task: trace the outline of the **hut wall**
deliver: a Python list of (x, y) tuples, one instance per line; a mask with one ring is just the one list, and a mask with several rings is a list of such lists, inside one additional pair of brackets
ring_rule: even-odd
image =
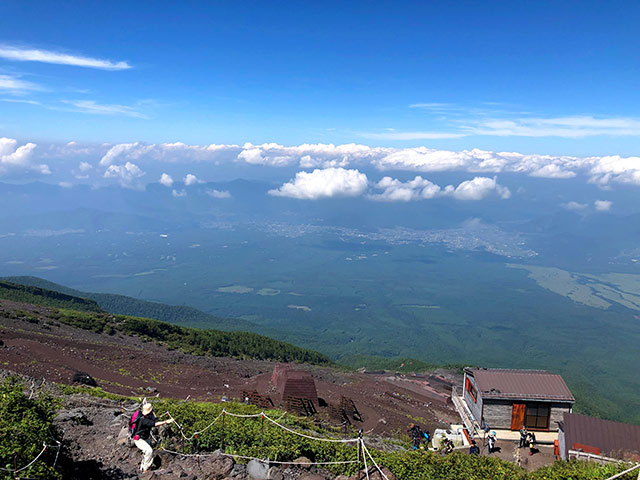
[[(465, 377), (463, 383), (463, 396), (464, 400), (476, 421), (481, 425), (482, 423), (483, 401), (476, 382), (474, 377), (465, 373)], [(477, 398), (475, 402), (473, 398), (466, 388), (467, 378), (471, 384), (475, 388), (477, 393), (476, 396)]]

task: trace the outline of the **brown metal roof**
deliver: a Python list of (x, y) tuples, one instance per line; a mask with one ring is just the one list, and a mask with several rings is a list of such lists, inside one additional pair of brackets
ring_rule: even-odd
[(628, 424), (577, 414), (565, 413), (563, 422), (561, 426), (565, 433), (565, 447), (567, 451), (574, 448), (574, 443), (595, 447), (601, 450), (601, 455), (619, 458), (623, 457), (625, 453), (640, 453), (640, 426)]
[(466, 369), (467, 373), (474, 376), (483, 398), (560, 401), (575, 403), (574, 398), (561, 376), (540, 370), (481, 369)]

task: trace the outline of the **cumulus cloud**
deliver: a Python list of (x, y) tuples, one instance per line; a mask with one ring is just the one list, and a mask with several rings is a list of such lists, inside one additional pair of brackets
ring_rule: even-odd
[(209, 189), (205, 192), (213, 198), (222, 199), (231, 198), (231, 195), (229, 191), (222, 191), (213, 189)]
[(431, 149), (425, 147), (407, 148), (372, 147), (356, 144), (335, 145), (329, 144), (304, 144), (296, 146), (285, 146), (273, 143), (255, 145), (248, 143), (241, 146), (232, 144), (190, 145), (179, 143), (147, 144), (137, 142), (112, 145), (72, 145), (52, 146), (39, 153), (44, 158), (66, 158), (72, 155), (83, 155), (87, 158), (100, 157), (100, 166), (130, 162), (141, 166), (167, 163), (224, 165), (239, 164), (269, 167), (298, 167), (302, 169), (322, 169), (335, 168), (364, 170), (370, 167), (383, 172), (405, 171), (423, 174), (448, 171), (472, 173), (489, 177), (502, 173), (514, 173), (543, 178), (567, 179), (580, 177), (604, 187), (617, 183), (640, 185), (640, 157), (623, 157), (615, 155), (599, 157), (584, 157), (523, 154), (516, 152), (496, 152), (478, 149), (456, 151)]
[(508, 188), (497, 183), (497, 178), (478, 177), (462, 182), (456, 187), (452, 185), (448, 185), (443, 188), (420, 176), (416, 176), (413, 180), (405, 182), (386, 176), (376, 184), (374, 188), (384, 190), (380, 193), (368, 195), (370, 199), (380, 201), (401, 201), (405, 202), (449, 196), (459, 200), (481, 200), (493, 194), (503, 199), (510, 199), (511, 193)]
[(130, 143), (118, 144), (111, 147), (108, 150), (104, 155), (99, 162), (101, 166), (107, 166), (118, 161), (126, 161), (137, 160), (151, 151), (154, 147), (154, 145), (145, 145), (138, 142)]
[(0, 45), (0, 58), (17, 61), (31, 61), (75, 66), (93, 68), (107, 70), (123, 70), (133, 68), (125, 61), (112, 62), (113, 61), (59, 52), (8, 45)]
[(124, 165), (110, 165), (104, 173), (104, 178), (110, 178), (117, 179), (120, 185), (127, 188), (142, 188), (138, 181), (139, 178), (146, 174), (137, 165), (130, 162), (128, 162)]
[(453, 190), (449, 189), (445, 189), (446, 193), (450, 192), (453, 197), (460, 200), (480, 200), (485, 198), (494, 192), (503, 199), (508, 199), (511, 195), (509, 189), (498, 184), (496, 176), (492, 178), (484, 177), (475, 177), (474, 179), (465, 181), (461, 183)]
[(270, 195), (303, 199), (314, 199), (336, 197), (352, 197), (361, 195), (367, 188), (368, 184), (367, 175), (354, 169), (335, 168), (331, 167), (326, 169), (316, 169), (311, 172), (298, 172), (294, 179), (284, 184), (278, 189), (273, 189), (268, 192)]
[(162, 173), (162, 174), (158, 182), (167, 187), (172, 187), (174, 181), (172, 177), (166, 173)]
[(242, 149), (237, 145), (220, 145), (216, 144), (204, 145), (188, 145), (181, 143), (146, 144), (139, 142), (108, 146), (108, 150), (102, 154), (100, 164), (105, 166), (114, 163), (121, 163), (125, 161), (144, 160), (154, 162), (179, 163), (193, 163), (206, 162), (214, 164), (232, 161)]
[(180, 197), (185, 197), (187, 194), (185, 190), (179, 190), (173, 189), (172, 192), (173, 197), (179, 198)]
[(570, 170), (565, 170), (560, 166), (556, 164), (548, 164), (531, 172), (530, 175), (535, 177), (550, 178), (557, 178), (561, 179), (572, 178), (576, 176), (576, 173)]
[(184, 182), (185, 186), (190, 186), (199, 183), (203, 183), (203, 181), (199, 180), (195, 175), (191, 174), (187, 174), (184, 179)]
[(237, 162), (255, 165), (264, 165), (276, 167), (282, 167), (298, 165), (302, 168), (317, 168), (346, 167), (355, 163), (364, 163), (380, 155), (393, 151), (392, 149), (382, 148), (374, 148), (363, 145), (353, 144), (336, 145), (330, 144), (302, 144), (298, 146), (285, 146), (274, 143), (268, 143), (260, 145), (255, 145), (247, 143), (242, 146), (242, 150), (236, 157)]
[(622, 157), (615, 155), (616, 156), (593, 157), (589, 159), (592, 165), (588, 172), (591, 174), (591, 181), (603, 185), (608, 184), (612, 182), (629, 184), (640, 185), (640, 157)]
[(413, 180), (405, 182), (386, 176), (381, 179), (375, 186), (375, 188), (383, 190), (382, 193), (368, 195), (371, 200), (395, 202), (398, 201), (407, 202), (416, 200), (433, 198), (442, 193), (441, 187), (417, 175)]
[(597, 200), (594, 202), (594, 206), (597, 211), (605, 212), (610, 210), (612, 206), (613, 202), (612, 201), (602, 200)]
[(18, 147), (18, 140), (5, 137), (0, 137), (0, 176), (12, 173), (19, 173), (27, 171), (33, 171), (43, 175), (52, 174), (47, 164), (39, 164), (33, 161), (34, 151), (37, 145), (33, 143), (27, 143)]

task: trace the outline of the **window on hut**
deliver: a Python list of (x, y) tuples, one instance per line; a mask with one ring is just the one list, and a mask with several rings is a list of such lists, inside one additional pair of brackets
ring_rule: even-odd
[(477, 391), (469, 379), (470, 378), (466, 378), (466, 389), (469, 393), (475, 402), (477, 402)]
[(527, 404), (526, 411), (526, 427), (533, 429), (548, 429), (549, 425), (550, 409), (547, 404), (537, 403)]

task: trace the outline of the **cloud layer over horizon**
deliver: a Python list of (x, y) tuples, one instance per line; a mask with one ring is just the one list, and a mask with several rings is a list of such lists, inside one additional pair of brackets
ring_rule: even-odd
[[(584, 157), (525, 154), (514, 152), (495, 152), (478, 149), (456, 151), (431, 149), (426, 147), (406, 148), (372, 147), (356, 144), (306, 144), (287, 146), (274, 143), (237, 145), (233, 144), (190, 145), (183, 143), (148, 144), (140, 142), (96, 145), (73, 142), (38, 147), (30, 142), (20, 146), (16, 139), (0, 138), (0, 177), (54, 175), (57, 182), (89, 182), (96, 186), (111, 182), (126, 188), (144, 188), (143, 178), (156, 181), (172, 189), (176, 175), (183, 180), (183, 185), (187, 187), (215, 179), (216, 168), (242, 168), (244, 173), (268, 169), (281, 172), (284, 183), (268, 192), (273, 196), (307, 199), (364, 196), (370, 200), (403, 202), (440, 197), (448, 197), (459, 200), (479, 200), (492, 196), (507, 200), (511, 195), (510, 189), (498, 182), (498, 174), (520, 174), (532, 177), (563, 180), (583, 178), (586, 183), (592, 183), (606, 189), (616, 184), (640, 185), (640, 157), (622, 157), (614, 155), (598, 157)], [(423, 177), (427, 174), (445, 172), (469, 174), (469, 178), (456, 185), (438, 185)], [(374, 172), (410, 172), (418, 174), (411, 180), (402, 181), (389, 175), (372, 179)], [(229, 192), (211, 190), (212, 198), (230, 198)], [(604, 201), (593, 206), (598, 211), (608, 211), (612, 206)], [(568, 202), (564, 208), (576, 210), (579, 204)], [(187, 195), (187, 190), (175, 190), (174, 197)]]

